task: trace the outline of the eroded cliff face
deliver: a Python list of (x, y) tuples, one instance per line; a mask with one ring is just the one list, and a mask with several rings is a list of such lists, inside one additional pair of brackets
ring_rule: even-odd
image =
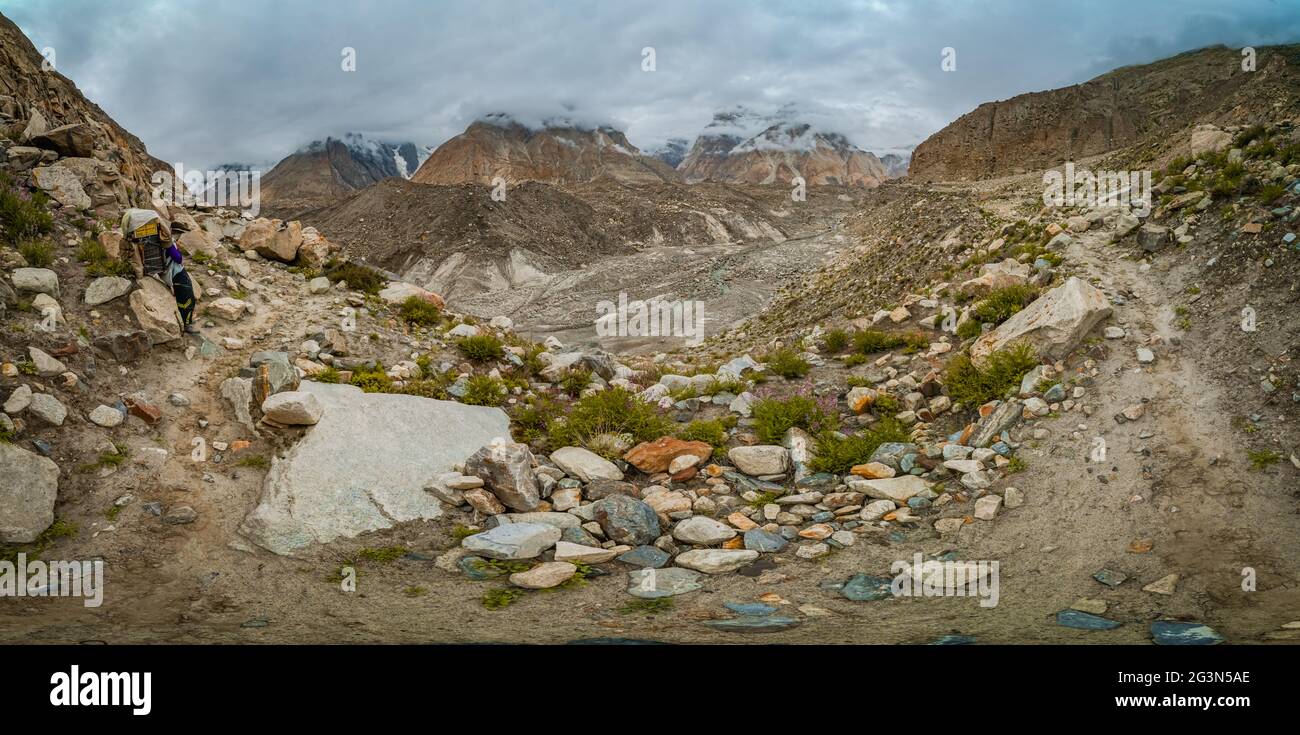
[(908, 174), (914, 180), (973, 180), (1028, 172), (1119, 149), (1157, 135), (1165, 135), (1198, 123), (1241, 124), (1272, 112), (1277, 105), (1296, 105), (1295, 85), (1300, 46), (1258, 48), (1256, 71), (1243, 71), (1241, 51), (1222, 47), (1201, 49), (1142, 66), (1125, 67), (1077, 85), (1054, 90), (1020, 95), (1009, 100), (984, 103), (925, 140), (914, 152)]

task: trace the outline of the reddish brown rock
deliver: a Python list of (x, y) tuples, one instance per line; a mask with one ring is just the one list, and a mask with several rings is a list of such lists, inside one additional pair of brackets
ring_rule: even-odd
[(141, 419), (150, 425), (158, 423), (161, 419), (161, 412), (157, 407), (138, 399), (127, 398), (125, 402), (128, 408), (128, 413)]
[(713, 455), (713, 446), (701, 441), (686, 441), (672, 437), (664, 436), (652, 442), (644, 442), (634, 447), (624, 455), (623, 459), (647, 474), (666, 472), (673, 459), (686, 454), (694, 455), (702, 461)]

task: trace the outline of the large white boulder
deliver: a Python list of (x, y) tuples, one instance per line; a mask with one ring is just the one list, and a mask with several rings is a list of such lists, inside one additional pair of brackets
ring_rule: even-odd
[(8, 443), (0, 442), (0, 477), (5, 479), (0, 484), (0, 543), (31, 543), (54, 522), (53, 510), (57, 496), (59, 470), (54, 461)]
[(1036, 349), (1040, 358), (1062, 359), (1077, 347), (1086, 334), (1100, 321), (1110, 315), (1112, 309), (1104, 294), (1098, 289), (1076, 277), (1072, 277), (1063, 284), (1040, 297), (996, 328), (977, 339), (970, 349), (971, 359), (978, 365), (994, 352), (1016, 342), (1026, 341)]
[(353, 386), (307, 382), (299, 390), (314, 395), (323, 407), (322, 419), (280, 458), (273, 459), (258, 506), (244, 519), (240, 531), (260, 546), (279, 554), (291, 555), (312, 544), (353, 537), (367, 531), (390, 528), (396, 522), (436, 519), (444, 513), (438, 498), (422, 489), (435, 477), (447, 473), (493, 439), (509, 437), (509, 419), (502, 410), (406, 395), (366, 393)]

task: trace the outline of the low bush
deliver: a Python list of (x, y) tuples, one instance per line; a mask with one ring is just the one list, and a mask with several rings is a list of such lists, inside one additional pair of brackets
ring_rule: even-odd
[(548, 434), (552, 447), (581, 446), (614, 459), (616, 452), (597, 439), (603, 435), (628, 435), (636, 443), (653, 440), (672, 433), (673, 423), (653, 405), (646, 402), (633, 393), (623, 388), (612, 388), (585, 396), (574, 403), (567, 415), (558, 420), (552, 419), (549, 423)]
[(809, 463), (809, 468), (816, 472), (825, 472), (845, 475), (854, 466), (868, 462), (872, 455), (881, 444), (892, 442), (908, 442), (909, 437), (905, 427), (895, 419), (887, 418), (856, 434), (841, 436), (833, 432), (824, 432), (817, 436), (814, 457)]
[(504, 356), (503, 345), (497, 337), (491, 334), (481, 334), (460, 339), (457, 343), (458, 349), (469, 359), (480, 362), (500, 359)]
[(991, 354), (982, 367), (976, 367), (967, 354), (958, 355), (951, 360), (945, 372), (944, 385), (950, 397), (971, 409), (994, 399), (999, 399), (1018, 386), (1023, 375), (1039, 363), (1032, 347), (1025, 343), (1017, 343)]

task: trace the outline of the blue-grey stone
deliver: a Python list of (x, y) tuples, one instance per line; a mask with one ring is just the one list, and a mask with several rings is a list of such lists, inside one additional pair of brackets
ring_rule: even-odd
[(784, 493), (786, 489), (783, 485), (776, 483), (749, 477), (733, 471), (728, 471), (723, 473), (723, 477), (738, 487), (743, 490), (750, 490), (761, 493), (770, 492)]
[(1011, 452), (1011, 447), (1006, 443), (1001, 441), (997, 441), (989, 447), (998, 454), (1004, 456), (1008, 456)]
[(611, 495), (595, 503), (596, 507), (595, 518), (608, 538), (618, 543), (636, 546), (650, 544), (661, 535), (658, 517), (654, 509), (640, 500), (623, 495)]
[(870, 576), (863, 574), (858, 574), (849, 579), (840, 591), (845, 598), (854, 601), (875, 601), (887, 598), (892, 596), (891, 586), (892, 578)]
[(600, 547), (600, 541), (580, 526), (561, 529), (561, 540), (576, 544), (593, 547)]
[(719, 620), (705, 621), (708, 626), (718, 630), (736, 632), (773, 632), (793, 628), (800, 624), (802, 620), (794, 618), (775, 616), (752, 617), (744, 616), (729, 620)]
[(914, 453), (919, 449), (916, 444), (908, 443), (889, 442), (879, 445), (867, 462), (880, 462), (896, 470), (900, 470), (900, 462), (905, 454)]
[(929, 645), (970, 645), (975, 644), (976, 640), (974, 636), (962, 634), (947, 634), (936, 639)]
[(643, 545), (635, 548), (617, 557), (618, 561), (644, 568), (662, 568), (668, 561), (671, 555), (653, 546)]
[(839, 483), (839, 479), (836, 475), (828, 473), (817, 473), (805, 477), (799, 480), (796, 484), (798, 488), (818, 488), (831, 487)]
[(1044, 393), (1043, 399), (1050, 403), (1060, 402), (1065, 399), (1066, 395), (1065, 390), (1062, 384), (1056, 383)]
[(788, 545), (788, 541), (780, 535), (759, 528), (747, 530), (744, 535), (744, 545), (745, 549), (768, 553), (780, 552)]
[(1103, 584), (1113, 588), (1117, 586), (1127, 579), (1127, 575), (1119, 572), (1108, 569), (1102, 569), (1093, 575), (1094, 579)]
[(1120, 622), (1104, 618), (1093, 614), (1071, 609), (1057, 612), (1056, 619), (1057, 624), (1066, 627), (1084, 630), (1109, 630), (1121, 626)]
[(833, 520), (835, 517), (834, 513), (829, 511), (823, 511), (813, 515), (810, 520), (815, 523), (824, 523)]
[(933, 502), (929, 499), (917, 496), (908, 499), (907, 503), (910, 508), (918, 510), (929, 508)]
[(744, 616), (766, 616), (776, 612), (777, 608), (763, 603), (745, 603), (725, 602), (724, 606), (731, 611)]
[(458, 560), (457, 566), (465, 576), (474, 581), (484, 581), (498, 577), (506, 573), (502, 570), (492, 567), (486, 559), (471, 554)]
[(910, 473), (917, 468), (916, 461), (918, 456), (915, 452), (910, 452), (903, 455), (899, 461), (899, 469), (903, 472)]
[(1154, 621), (1150, 626), (1153, 642), (1158, 645), (1216, 645), (1225, 641), (1221, 635), (1204, 624), (1192, 622)]

